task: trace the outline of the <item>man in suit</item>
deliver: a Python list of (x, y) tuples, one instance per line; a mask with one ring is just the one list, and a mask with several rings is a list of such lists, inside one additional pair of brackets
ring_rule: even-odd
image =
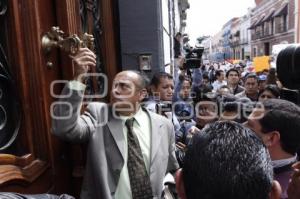
[(268, 151), (261, 141), (250, 129), (246, 128), (240, 124), (230, 121), (219, 121), (208, 125), (199, 133), (193, 136), (193, 144), (189, 146), (185, 156), (183, 168), (176, 173), (176, 187), (178, 194), (181, 199), (256, 199), (279, 199), (280, 193), (280, 187), (277, 181), (273, 181), (273, 174), (270, 157)]
[(250, 128), (261, 138), (268, 149), (272, 160), (272, 164), (274, 171), (274, 175), (275, 179), (279, 182), (282, 188), (282, 193), (281, 198), (284, 199), (288, 198), (287, 191), (288, 185), (291, 177), (294, 172), (292, 166), (298, 159), (297, 152), (300, 148), (300, 108), (295, 104), (291, 102), (285, 100), (277, 99), (270, 99), (262, 102), (262, 107), (254, 109), (249, 117), (246, 125)]
[(83, 185), (81, 195), (81, 199), (132, 199), (144, 199), (160, 198), (163, 183), (163, 179), (166, 173), (175, 171), (178, 167), (175, 155), (175, 136), (172, 124), (168, 119), (143, 109), (140, 104), (146, 94), (146, 84), (145, 80), (139, 72), (133, 71), (124, 71), (117, 74), (114, 79), (111, 94), (111, 102), (109, 105), (104, 103), (96, 102), (90, 103), (82, 115), (79, 114), (83, 97), (85, 85), (81, 83), (82, 79), (82, 75), (88, 71), (89, 66), (95, 66), (95, 56), (89, 49), (83, 48), (79, 52), (73, 59), (75, 63), (75, 80), (69, 82), (62, 92), (64, 96), (70, 93), (70, 97), (62, 98), (60, 103), (55, 105), (54, 109), (53, 126), (53, 133), (58, 136), (71, 141), (88, 142), (87, 160)]
[(248, 73), (244, 79), (244, 84), (245, 90), (235, 95), (236, 97), (241, 98), (247, 97), (248, 98), (252, 101), (254, 102), (258, 101), (258, 94), (259, 90), (258, 85), (258, 78), (255, 73)]
[(245, 89), (241, 86), (239, 85), (240, 79), (240, 75), (239, 71), (235, 68), (232, 68), (230, 69), (226, 72), (227, 84), (230, 89), (231, 93), (234, 95), (235, 95), (244, 91)]

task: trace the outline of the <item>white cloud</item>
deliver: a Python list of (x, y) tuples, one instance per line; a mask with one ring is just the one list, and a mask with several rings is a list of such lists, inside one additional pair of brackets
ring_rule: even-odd
[(212, 36), (222, 29), (222, 26), (227, 22), (234, 17), (241, 17), (247, 13), (247, 9), (251, 7), (251, 8), (255, 7), (255, 0), (209, 0), (205, 1), (199, 0), (189, 0), (190, 5), (190, 9), (187, 10), (187, 22), (186, 33), (188, 33), (190, 37), (190, 42), (192, 45), (196, 43), (196, 38), (203, 35), (212, 35)]

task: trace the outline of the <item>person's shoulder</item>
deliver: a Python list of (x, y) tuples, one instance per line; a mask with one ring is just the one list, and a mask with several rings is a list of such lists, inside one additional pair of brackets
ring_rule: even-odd
[(147, 112), (148, 112), (150, 117), (153, 118), (163, 120), (167, 119), (167, 118), (154, 112), (147, 110)]
[(158, 114), (150, 111), (148, 111), (149, 115), (149, 117), (156, 121), (157, 123), (157, 121), (162, 123), (164, 124), (168, 124), (172, 125), (172, 123), (169, 119), (164, 116)]
[(244, 90), (241, 92), (236, 94), (235, 96), (241, 98), (241, 97), (245, 97), (246, 95), (245, 90)]

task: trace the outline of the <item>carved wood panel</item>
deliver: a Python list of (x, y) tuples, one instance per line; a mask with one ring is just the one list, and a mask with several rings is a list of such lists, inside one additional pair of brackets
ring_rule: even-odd
[(16, 152), (17, 150), (14, 142), (17, 137), (19, 130), (21, 118), (20, 102), (16, 91), (15, 82), (11, 73), (5, 50), (7, 47), (6, 37), (7, 33), (6, 31), (7, 23), (7, 0), (0, 0), (0, 22), (2, 29), (0, 29), (0, 153)]
[[(28, 1), (10, 0), (8, 3), (7, 15), (8, 19), (7, 24), (7, 48), (8, 58), (15, 81), (17, 85), (17, 90), (21, 100), (22, 110), (22, 121), (17, 143), (19, 151), (11, 154), (0, 154), (0, 191), (16, 191), (24, 193), (31, 193), (60, 192), (58, 191), (67, 192), (70, 184), (70, 174), (67, 167), (64, 153), (58, 149), (62, 143), (57, 141), (51, 134), (50, 105), (55, 100), (50, 93), (50, 85), (53, 80), (62, 79), (57, 52), (50, 55), (53, 62), (53, 68), (47, 67), (41, 47), (41, 36), (52, 26), (56, 24), (56, 11), (52, 0), (38, 1)], [(58, 187), (57, 182), (65, 185)], [(59, 181), (54, 179), (60, 177)]]

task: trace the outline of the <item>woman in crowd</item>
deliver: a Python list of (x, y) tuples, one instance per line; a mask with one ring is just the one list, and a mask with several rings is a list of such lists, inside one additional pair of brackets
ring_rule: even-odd
[(279, 98), (280, 96), (280, 90), (278, 86), (274, 84), (268, 84), (270, 85), (266, 85), (264, 89), (259, 92), (259, 97), (258, 101), (260, 102), (264, 101), (268, 99), (275, 98)]

